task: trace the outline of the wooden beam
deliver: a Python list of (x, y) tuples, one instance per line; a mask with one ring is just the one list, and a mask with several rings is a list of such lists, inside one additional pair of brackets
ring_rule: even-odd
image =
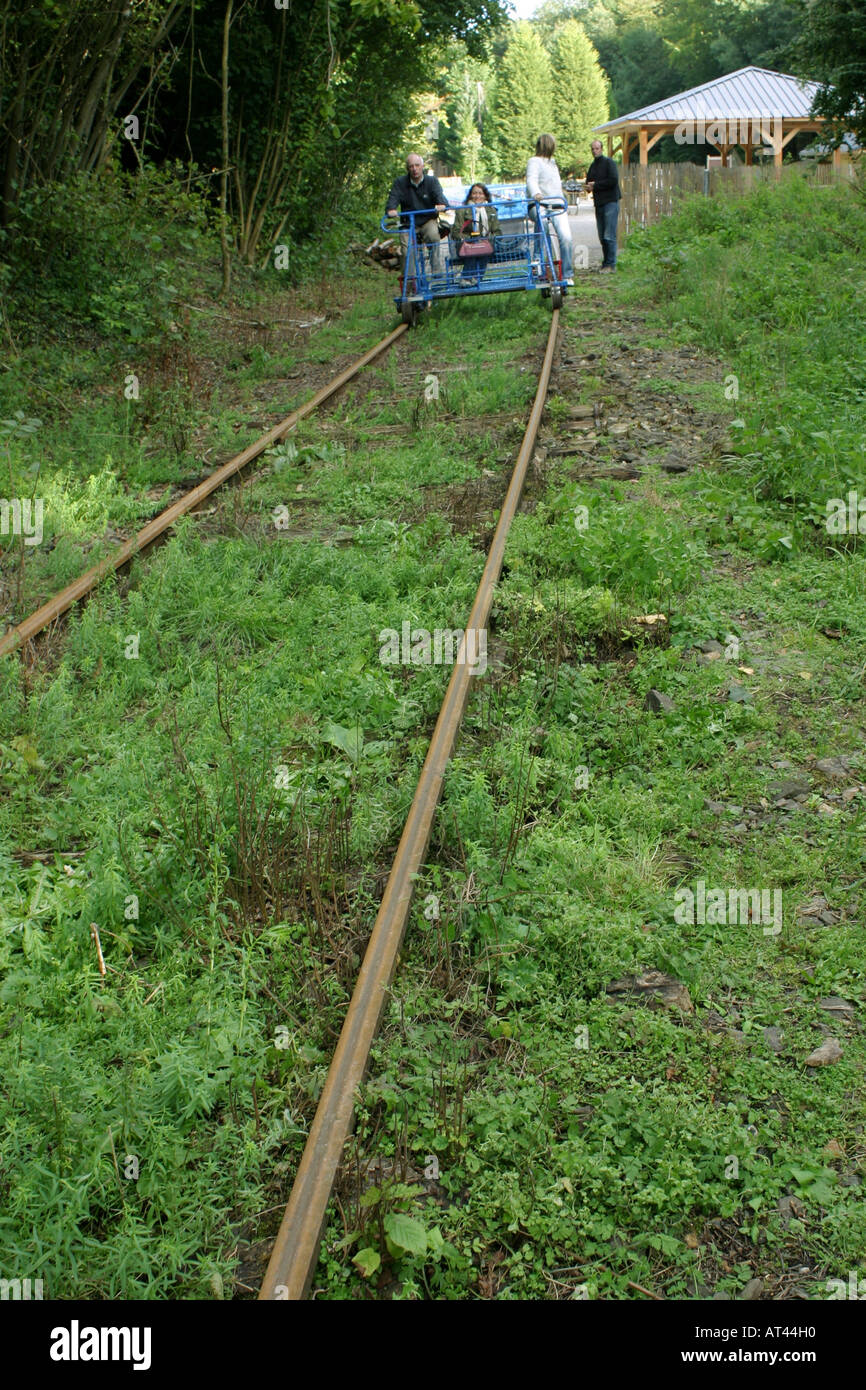
[(646, 167), (648, 163), (648, 131), (646, 126), (641, 126), (639, 132), (640, 162), (641, 166)]
[(667, 133), (663, 130), (659, 130), (647, 141), (647, 151), (651, 150), (656, 143)]

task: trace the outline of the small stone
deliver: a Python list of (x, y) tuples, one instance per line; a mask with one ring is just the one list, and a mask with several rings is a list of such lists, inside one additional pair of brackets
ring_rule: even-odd
[(832, 805), (826, 801), (820, 801), (818, 808), (818, 812), (823, 815), (829, 815), (834, 816), (839, 814), (839, 808)]
[(718, 656), (724, 655), (724, 646), (717, 641), (713, 639), (696, 644), (698, 650), (703, 653), (707, 654), (711, 653)]
[(782, 1225), (787, 1228), (791, 1220), (799, 1218), (805, 1209), (803, 1204), (797, 1197), (786, 1195), (779, 1198), (777, 1205)]
[(668, 712), (674, 710), (674, 705), (672, 699), (667, 695), (662, 692), (655, 689), (650, 689), (647, 694), (644, 704), (644, 708), (653, 712)]
[(849, 759), (845, 757), (832, 757), (819, 760), (814, 764), (817, 770), (833, 780), (845, 780), (850, 770), (851, 764)]
[(732, 1301), (731, 1296), (728, 1292), (720, 1290), (714, 1293), (713, 1296), (712, 1301)]
[(747, 832), (749, 827), (745, 822), (741, 822), (732, 826), (731, 833), (734, 834), (739, 835)]
[(808, 795), (811, 789), (810, 783), (805, 777), (797, 776), (769, 783), (767, 790), (769, 796), (774, 799), (789, 798), (801, 795)]
[(779, 1054), (783, 1049), (781, 1029), (777, 1025), (763, 1028), (763, 1037), (766, 1044), (774, 1053)]
[(818, 1001), (818, 1007), (839, 1019), (847, 1021), (852, 1020), (856, 1011), (854, 1004), (838, 996), (831, 996)]
[(745, 1301), (754, 1301), (760, 1299), (764, 1286), (763, 1280), (756, 1278), (749, 1281), (739, 1295), (740, 1300)]
[(727, 808), (726, 803), (709, 799), (705, 799), (704, 804), (705, 809), (706, 809), (717, 815), (724, 814)]
[(827, 1065), (837, 1062), (843, 1056), (843, 1050), (837, 1039), (829, 1038), (818, 1048), (813, 1051), (806, 1060), (805, 1065), (812, 1067)]
[(816, 895), (808, 902), (800, 905), (797, 909), (797, 925), (812, 926), (825, 924), (825, 917), (829, 915), (829, 905), (823, 896)]
[(693, 1013), (693, 1006), (687, 987), (673, 977), (657, 970), (651, 970), (640, 976), (628, 976), (614, 981), (605, 989), (608, 994), (633, 994), (643, 998), (652, 1005), (660, 1003), (668, 1007), (674, 1007), (685, 1013)]

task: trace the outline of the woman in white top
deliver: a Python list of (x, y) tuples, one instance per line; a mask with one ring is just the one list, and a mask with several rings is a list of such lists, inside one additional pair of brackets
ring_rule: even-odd
[[(555, 138), (550, 134), (542, 134), (536, 143), (535, 154), (528, 162), (526, 174), (526, 184), (527, 194), (530, 199), (542, 199), (555, 197), (564, 198), (560, 173), (553, 157), (556, 146)], [(573, 252), (571, 231), (567, 210), (563, 209), (552, 218), (558, 236), (562, 266), (562, 278), (569, 285), (573, 284)]]

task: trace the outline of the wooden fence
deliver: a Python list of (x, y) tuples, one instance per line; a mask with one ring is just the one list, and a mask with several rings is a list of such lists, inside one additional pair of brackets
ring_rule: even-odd
[(734, 196), (745, 194), (760, 183), (795, 177), (807, 177), (822, 186), (855, 178), (855, 167), (847, 159), (840, 167), (827, 163), (808, 164), (804, 161), (781, 165), (713, 167), (707, 169), (689, 162), (650, 164), (646, 166), (632, 165), (620, 173), (622, 193), (618, 223), (618, 246), (622, 246), (634, 227), (650, 225), (673, 211), (684, 197), (694, 194), (717, 197), (721, 192)]

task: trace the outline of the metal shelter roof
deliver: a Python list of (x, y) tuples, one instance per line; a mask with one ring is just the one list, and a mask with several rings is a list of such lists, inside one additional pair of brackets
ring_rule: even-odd
[(666, 99), (621, 116), (594, 128), (595, 132), (612, 131), (627, 123), (674, 122), (693, 120), (709, 121), (769, 117), (798, 120), (809, 118), (812, 99), (819, 86), (816, 82), (802, 81), (793, 76), (753, 66), (749, 66)]

